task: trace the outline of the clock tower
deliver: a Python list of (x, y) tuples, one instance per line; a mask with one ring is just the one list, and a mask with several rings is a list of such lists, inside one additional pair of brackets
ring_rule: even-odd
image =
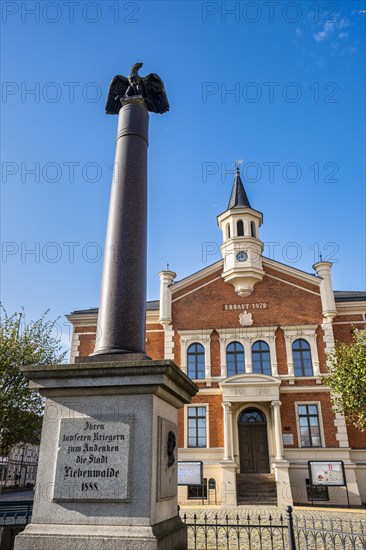
[(233, 285), (237, 294), (242, 297), (249, 296), (253, 291), (255, 284), (263, 279), (264, 273), (262, 266), (262, 258), (263, 244), (259, 237), (259, 229), (263, 220), (262, 214), (252, 208), (247, 197), (240, 175), (239, 166), (237, 166), (231, 195), (227, 210), (218, 216), (217, 221), (223, 235), (223, 241), (221, 247), (221, 251), (224, 262), (223, 275), (224, 281)]

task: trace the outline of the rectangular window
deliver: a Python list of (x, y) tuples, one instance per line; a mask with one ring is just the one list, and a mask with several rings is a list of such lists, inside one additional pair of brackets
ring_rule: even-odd
[(188, 486), (188, 499), (207, 499), (207, 478), (203, 478), (203, 484), (201, 485), (194, 485)]
[(298, 419), (299, 423), (300, 443), (300, 447), (321, 447), (322, 445), (320, 431), (320, 426), (318, 410), (318, 406), (315, 404), (307, 404), (305, 405), (297, 405)]
[(187, 419), (188, 447), (207, 447), (207, 429), (206, 410), (206, 406), (200, 407), (192, 407), (187, 407)]

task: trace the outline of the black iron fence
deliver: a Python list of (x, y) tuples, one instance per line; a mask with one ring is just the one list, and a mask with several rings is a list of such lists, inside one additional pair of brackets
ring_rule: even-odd
[(264, 517), (260, 515), (252, 516), (229, 518), (228, 514), (223, 518), (219, 518), (217, 514), (213, 517), (205, 516), (198, 518), (195, 513), (192, 518), (184, 514), (183, 519), (188, 528), (188, 550), (366, 550), (365, 523), (352, 521), (336, 521), (293, 516), (292, 507), (288, 506), (285, 517), (281, 514), (275, 518), (270, 515)]
[(296, 547), (299, 550), (366, 550), (366, 521), (353, 521), (355, 520), (344, 521), (340, 519), (336, 521), (332, 519), (327, 520), (314, 518), (298, 517), (294, 517), (294, 524)]
[(29, 522), (31, 517), (33, 501), (0, 501), (0, 550), (13, 550), (16, 535), (22, 531)]
[[(303, 515), (294, 515), (290, 505), (286, 510), (286, 515), (272, 516), (264, 516), (260, 515), (230, 518), (227, 514), (223, 519), (217, 515), (210, 517), (206, 514), (202, 517), (198, 518), (196, 514), (189, 518), (185, 512), (183, 519), (188, 528), (188, 550), (366, 550), (366, 522), (362, 520), (339, 520), (310, 517)], [(0, 514), (0, 550), (13, 550), (16, 535), (22, 531), (30, 520), (31, 516), (31, 508), (24, 513), (12, 512)]]

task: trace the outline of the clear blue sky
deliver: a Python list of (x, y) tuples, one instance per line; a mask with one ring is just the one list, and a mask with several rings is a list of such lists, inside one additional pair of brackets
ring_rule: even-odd
[[(172, 111), (164, 115), (150, 115), (149, 188), (148, 299), (158, 299), (159, 283), (157, 272), (166, 266), (167, 260), (180, 279), (219, 259), (221, 236), (215, 219), (227, 206), (233, 178), (233, 160), (243, 158), (242, 177), (252, 206), (265, 214), (260, 238), (266, 243), (265, 254), (309, 272), (319, 253), (332, 261), (335, 290), (361, 290), (365, 288), (365, 168), (364, 53), (366, 9), (365, 1), (311, 2), (122, 2), (108, 0), (101, 2), (2, 2), (2, 110), (1, 134), (2, 174), (2, 264), (1, 299), (9, 313), (24, 306), (28, 317), (37, 317), (50, 307), (52, 319), (69, 311), (98, 306), (103, 251), (117, 123), (117, 117), (104, 115), (104, 103), (111, 77), (127, 73), (135, 61), (145, 62), (141, 74), (156, 72), (164, 80)], [(59, 321), (67, 334), (66, 318)]]

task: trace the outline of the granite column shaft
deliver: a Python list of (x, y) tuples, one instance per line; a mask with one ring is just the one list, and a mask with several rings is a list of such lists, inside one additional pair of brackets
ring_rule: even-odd
[(94, 355), (134, 353), (145, 353), (147, 233), (147, 158), (149, 114), (142, 98), (129, 98), (123, 102), (119, 114), (115, 162), (114, 167), (106, 237), (96, 344)]

